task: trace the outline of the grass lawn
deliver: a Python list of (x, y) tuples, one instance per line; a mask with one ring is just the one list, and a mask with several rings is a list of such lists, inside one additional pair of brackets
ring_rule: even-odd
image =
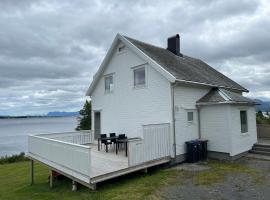
[[(41, 164), (35, 163), (35, 184), (32, 186), (29, 185), (30, 181), (29, 173), (30, 169), (30, 165), (29, 161), (20, 162), (9, 164), (0, 164), (0, 200), (23, 200), (40, 199), (44, 200), (59, 199), (63, 200), (70, 199), (74, 200), (78, 199), (82, 200), (87, 199), (110, 199), (114, 200), (121, 199), (125, 199), (129, 200), (136, 199), (178, 199), (178, 197), (182, 199), (190, 199), (190, 195), (196, 195), (200, 197), (207, 194), (211, 195), (214, 190), (217, 194), (228, 195), (228, 199), (232, 199), (231, 194), (235, 195), (243, 195), (247, 193), (251, 198), (254, 193), (258, 196), (261, 195), (268, 195), (270, 185), (270, 181), (265, 177), (269, 176), (269, 162), (256, 160), (244, 160), (244, 162), (235, 162), (211, 161), (198, 165), (208, 166), (206, 170), (198, 171), (183, 170), (178, 167), (167, 169), (153, 169), (147, 174), (140, 172), (135, 173), (105, 182), (100, 184), (97, 191), (93, 191), (81, 185), (76, 193), (71, 191), (71, 180), (66, 179), (55, 181), (53, 190), (49, 188), (48, 180), (49, 170)], [(250, 189), (253, 188), (255, 192)]]
[(139, 199), (152, 198), (152, 194), (162, 186), (166, 186), (173, 183), (179, 171), (175, 170), (154, 170), (147, 174), (140, 172), (106, 182), (98, 186), (98, 191), (92, 191), (80, 185), (78, 192), (71, 192), (71, 181), (67, 180), (55, 181), (53, 189), (50, 189), (48, 183), (48, 177), (49, 173), (48, 168), (35, 162), (35, 184), (32, 186), (29, 185), (30, 181), (30, 163), (26, 161), (16, 163), (0, 165), (0, 200), (23, 200), (40, 199), (44, 200), (59, 199), (70, 199), (74, 200), (79, 199), (130, 199)]

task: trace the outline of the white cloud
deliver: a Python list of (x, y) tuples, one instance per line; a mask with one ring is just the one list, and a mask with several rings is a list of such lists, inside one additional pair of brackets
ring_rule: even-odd
[(240, 0), (236, 5), (234, 0), (202, 1), (164, 1), (160, 0), (152, 1), (122, 1), (116, 0), (102, 1), (98, 0), (92, 1), (83, 0), (75, 1), (66, 1), (30, 0), (13, 2), (4, 0), (0, 2), (1, 11), (0, 18), (0, 114), (38, 114), (58, 110), (79, 110), (86, 98), (84, 95), (93, 75), (99, 66), (115, 35), (119, 32), (146, 42), (166, 47), (166, 38), (178, 32), (181, 36), (181, 51), (185, 54), (203, 59), (214, 67), (252, 91), (248, 96), (269, 99), (270, 83), (269, 79), (270, 71), (270, 34), (270, 7), (268, 1)]

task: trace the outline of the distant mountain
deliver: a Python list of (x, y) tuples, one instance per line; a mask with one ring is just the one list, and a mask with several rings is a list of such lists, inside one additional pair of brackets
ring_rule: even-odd
[(256, 111), (260, 111), (259, 110), (264, 112), (269, 111), (270, 111), (270, 102), (268, 101), (263, 101), (259, 99), (255, 99), (256, 102), (260, 104), (261, 105), (256, 105)]
[(72, 116), (79, 116), (79, 112), (65, 112), (55, 111), (53, 112), (48, 112), (46, 116), (51, 117), (57, 117)]

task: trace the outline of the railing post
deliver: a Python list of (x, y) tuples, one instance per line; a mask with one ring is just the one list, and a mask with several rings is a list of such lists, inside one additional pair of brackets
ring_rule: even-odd
[(31, 175), (30, 179), (31, 183), (30, 181), (30, 185), (33, 185), (34, 183), (34, 161), (32, 160), (30, 160), (30, 177)]

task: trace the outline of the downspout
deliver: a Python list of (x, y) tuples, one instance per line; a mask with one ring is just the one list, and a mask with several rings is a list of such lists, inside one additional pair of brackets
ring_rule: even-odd
[(201, 126), (200, 113), (200, 106), (196, 105), (198, 112), (197, 110), (198, 114), (198, 136), (200, 140), (201, 138)]
[(175, 84), (171, 84), (171, 103), (172, 109), (171, 107), (172, 111), (172, 119), (173, 135), (173, 145), (174, 155), (174, 159), (176, 159), (176, 141), (175, 126), (175, 108), (174, 110), (175, 105), (174, 98), (175, 94), (174, 89), (177, 84), (178, 83), (173, 83)]

